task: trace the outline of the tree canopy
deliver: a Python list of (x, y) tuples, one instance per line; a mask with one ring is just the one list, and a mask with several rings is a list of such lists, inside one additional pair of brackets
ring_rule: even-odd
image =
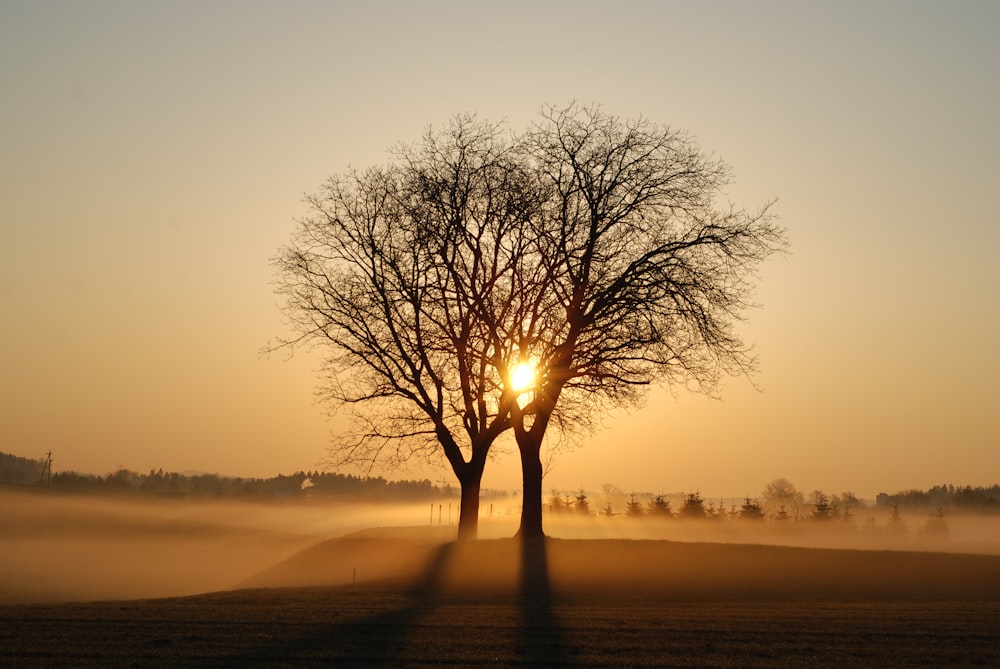
[[(358, 429), (333, 444), (334, 461), (395, 464), (415, 456), (445, 456), (463, 486), (462, 513), (477, 511), (478, 484), (491, 446), (500, 434), (512, 429), (521, 454), (526, 495), (522, 532), (541, 534), (541, 443), (551, 423), (562, 429), (587, 429), (601, 404), (626, 405), (635, 402), (649, 383), (684, 384), (714, 394), (723, 375), (751, 373), (755, 359), (734, 328), (750, 301), (754, 270), (762, 260), (785, 245), (783, 231), (773, 223), (766, 205), (757, 211), (715, 206), (730, 175), (725, 163), (704, 154), (687, 134), (643, 120), (622, 120), (595, 107), (572, 106), (544, 109), (537, 124), (519, 134), (469, 115), (456, 117), (441, 130), (428, 130), (419, 144), (398, 146), (389, 165), (332, 178), (309, 202), (311, 210), (276, 260), (280, 291), (295, 334), (280, 345), (321, 344), (325, 359), (321, 393), (333, 406), (352, 408)], [(518, 364), (535, 370), (530, 381), (511, 378)]]

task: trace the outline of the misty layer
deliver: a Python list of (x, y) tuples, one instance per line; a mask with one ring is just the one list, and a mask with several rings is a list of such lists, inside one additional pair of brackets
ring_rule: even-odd
[[(194, 503), (43, 494), (0, 489), (0, 603), (116, 599), (184, 595), (243, 587), (325, 586), (391, 581), (412, 585), (432, 581), (446, 590), (508, 592), (519, 582), (525, 557), (509, 537), (516, 525), (516, 514), (483, 517), (483, 546), (452, 546), (456, 531), (447, 514), (423, 505)], [(884, 517), (851, 530), (838, 526), (749, 524), (566, 517), (556, 514), (548, 522), (553, 539), (546, 543), (546, 577), (556, 593), (657, 588), (666, 593), (723, 591), (729, 594), (808, 591), (812, 582), (820, 593), (833, 593), (851, 583), (871, 589), (881, 584), (898, 594), (928, 587), (976, 588), (1000, 582), (1000, 539), (995, 518), (950, 517), (948, 537), (930, 538), (913, 531), (888, 532)], [(980, 552), (994, 555), (942, 555), (942, 551)], [(907, 520), (916, 528), (919, 518)]]

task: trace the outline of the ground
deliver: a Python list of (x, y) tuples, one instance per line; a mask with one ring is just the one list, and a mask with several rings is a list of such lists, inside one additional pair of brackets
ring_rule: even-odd
[(641, 598), (609, 601), (601, 598), (545, 601), (437, 598), (370, 585), (323, 588), (252, 589), (182, 598), (84, 604), (0, 606), (0, 665), (15, 667), (309, 667), (313, 666), (456, 667), (536, 666), (597, 667), (995, 667), (1000, 638), (1000, 604), (996, 601), (777, 601)]
[(1000, 640), (1000, 555), (956, 552), (815, 547), (712, 541), (610, 538), (554, 538), (526, 543), (498, 537), (463, 544), (453, 543), (454, 528), (414, 526), (345, 531), (315, 524), (330, 510), (312, 510), (291, 527), (289, 511), (271, 507), (145, 506), (118, 502), (7, 496), (0, 508), (0, 667), (307, 667), (314, 666), (451, 667), (516, 666), (595, 667), (996, 667)]

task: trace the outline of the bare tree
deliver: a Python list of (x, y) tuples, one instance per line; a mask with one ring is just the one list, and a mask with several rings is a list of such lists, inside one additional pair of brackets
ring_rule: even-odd
[(333, 407), (350, 409), (356, 429), (336, 437), (330, 451), (330, 464), (360, 463), (392, 467), (415, 457), (434, 459), (443, 454), (461, 484), (460, 539), (476, 536), (481, 478), (492, 444), (510, 425), (509, 345), (483, 316), (491, 303), (515, 304), (521, 291), (523, 251), (511, 231), (536, 215), (541, 203), (533, 181), (514, 157), (511, 141), (503, 141), (499, 128), (467, 116), (457, 118), (441, 132), (428, 131), (420, 145), (399, 147), (391, 166), (333, 178), (309, 202), (312, 214), (300, 222), (290, 244), (277, 256), (278, 284), (295, 336), (274, 348), (319, 344), (324, 357), (320, 396)]
[(852, 521), (854, 514), (852, 509), (864, 506), (853, 492), (848, 491), (842, 493), (839, 497), (835, 495), (831, 501), (835, 509), (835, 515), (839, 515), (845, 521)]
[(571, 106), (561, 109), (548, 108), (525, 140), (530, 163), (548, 197), (542, 215), (531, 220), (529, 248), (537, 249), (535, 279), (527, 288), (538, 292), (522, 296), (524, 310), (518, 313), (518, 328), (509, 332), (521, 357), (537, 361), (538, 378), (529, 402), (512, 405), (511, 418), (522, 462), (523, 498), (520, 535), (542, 536), (540, 451), (547, 428), (553, 421), (561, 427), (586, 427), (599, 405), (629, 405), (641, 400), (641, 389), (652, 383), (679, 384), (712, 395), (725, 375), (751, 373), (756, 361), (733, 327), (749, 306), (755, 266), (785, 245), (784, 233), (769, 218), (767, 205), (753, 213), (732, 207), (717, 209), (715, 202), (729, 178), (726, 165), (703, 154), (688, 135), (643, 120), (623, 121), (594, 107)]
[[(418, 147), (400, 147), (394, 165), (333, 180), (310, 202), (313, 212), (278, 259), (279, 283), (296, 336), (280, 345), (323, 343), (325, 355), (323, 397), (335, 406), (357, 409), (358, 429), (333, 447), (336, 462), (398, 463), (415, 456), (445, 456), (462, 485), (460, 536), (474, 536), (481, 476), (492, 444), (506, 429), (513, 429), (522, 464), (523, 499), (520, 536), (542, 537), (542, 443), (551, 424), (559, 435), (587, 430), (600, 408), (637, 403), (649, 383), (682, 384), (712, 395), (723, 375), (751, 373), (755, 360), (733, 329), (749, 302), (754, 267), (786, 242), (766, 210), (717, 209), (714, 204), (728, 180), (727, 166), (702, 154), (688, 136), (641, 120), (624, 122), (593, 107), (544, 110), (541, 121), (527, 133), (504, 140), (499, 128), (462, 116), (439, 134), (429, 132)], [(533, 369), (527, 376), (514, 373), (521, 366)]]
[(787, 478), (777, 478), (768, 483), (762, 494), (765, 509), (769, 514), (777, 516), (780, 510), (787, 519), (790, 509), (793, 516), (797, 517), (799, 509), (804, 503), (804, 496)]

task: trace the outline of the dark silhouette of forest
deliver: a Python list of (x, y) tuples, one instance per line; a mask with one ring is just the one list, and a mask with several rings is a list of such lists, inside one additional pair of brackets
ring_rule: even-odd
[[(458, 496), (457, 486), (433, 484), (430, 480), (388, 480), (382, 477), (362, 476), (332, 472), (303, 471), (266, 478), (243, 478), (204, 473), (188, 474), (151, 470), (145, 474), (123, 469), (102, 476), (71, 471), (53, 472), (46, 469), (46, 460), (26, 458), (0, 452), (0, 484), (39, 485), (62, 491), (144, 495), (163, 498), (279, 501), (323, 499), (381, 502), (421, 502)], [(547, 512), (609, 517), (613, 516), (686, 519), (807, 520), (849, 519), (864, 505), (851, 493), (829, 495), (815, 490), (807, 498), (792, 487), (786, 493), (789, 497), (772, 500), (770, 512), (765, 507), (769, 500), (748, 496), (738, 503), (707, 500), (698, 492), (691, 492), (674, 502), (664, 494), (629, 495), (624, 507), (615, 508), (606, 494), (604, 506), (595, 506), (586, 490), (569, 495), (553, 490), (544, 507)], [(961, 486), (942, 484), (923, 490), (913, 489), (892, 494), (878, 493), (874, 507), (886, 511), (915, 510), (1000, 514), (1000, 483), (989, 486)]]
[(428, 479), (391, 481), (384, 478), (315, 471), (309, 472), (301, 471), (288, 475), (279, 475), (269, 478), (250, 478), (230, 477), (204, 473), (186, 474), (153, 470), (145, 474), (123, 469), (102, 476), (69, 471), (52, 473), (44, 478), (46, 460), (37, 460), (0, 453), (0, 484), (41, 485), (57, 490), (73, 492), (128, 494), (167, 498), (212, 500), (223, 499), (282, 501), (301, 499), (336, 499), (381, 502), (418, 502), (450, 497), (457, 493), (450, 485), (436, 486)]
[(1000, 483), (988, 487), (958, 486), (950, 484), (935, 485), (927, 490), (909, 490), (893, 494), (879, 493), (876, 498), (876, 507), (886, 509), (897, 508), (951, 508), (982, 513), (1000, 513)]

